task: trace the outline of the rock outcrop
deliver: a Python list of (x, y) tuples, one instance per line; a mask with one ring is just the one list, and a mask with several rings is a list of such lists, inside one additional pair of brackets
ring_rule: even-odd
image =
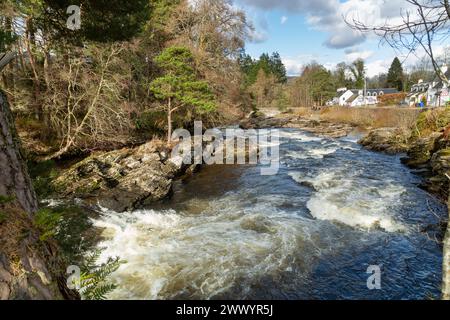
[(127, 148), (104, 153), (94, 154), (67, 170), (54, 181), (54, 185), (59, 194), (66, 198), (79, 198), (88, 204), (97, 205), (119, 212), (136, 209), (146, 204), (163, 199), (171, 193), (173, 179), (185, 172), (188, 168), (169, 159), (169, 150), (158, 148), (151, 142), (136, 148)]
[(352, 131), (354, 130), (354, 127), (348, 124), (343, 124), (333, 123), (323, 120), (310, 119), (296, 116), (283, 114), (276, 117), (266, 117), (264, 114), (253, 112), (245, 119), (240, 122), (240, 128), (245, 129), (283, 128), (294, 128), (313, 133), (320, 136), (324, 136), (334, 138), (338, 138), (346, 136)]
[[(450, 300), (450, 224), (447, 224), (447, 228), (446, 233), (443, 244), (443, 268), (442, 272), (443, 272), (442, 295), (442, 299), (445, 300)], [(450, 209), (450, 198), (448, 202)], [(450, 210), (449, 212), (449, 217), (450, 215)]]
[(385, 152), (391, 154), (402, 153), (407, 152), (409, 148), (407, 143), (406, 143), (404, 134), (399, 129), (395, 128), (380, 128), (371, 131), (364, 138), (359, 141), (359, 143), (368, 149), (374, 151), (381, 152)]
[(239, 123), (240, 128), (247, 130), (250, 129), (278, 128), (283, 127), (290, 121), (291, 117), (285, 117), (281, 118), (275, 117), (268, 117), (262, 113), (256, 112), (252, 112), (244, 119)]
[(319, 136), (323, 136), (327, 137), (336, 138), (344, 137), (346, 136), (355, 129), (352, 125), (341, 123), (333, 123), (328, 121), (322, 120), (309, 119), (300, 117), (294, 117), (289, 119), (289, 121), (282, 127), (290, 128), (294, 128), (313, 133)]
[(407, 157), (403, 161), (405, 164), (413, 168), (420, 167), (427, 164), (431, 159), (433, 155), (439, 148), (438, 142), (442, 137), (442, 133), (436, 132), (428, 136), (415, 139), (411, 144), (408, 149), (407, 153)]

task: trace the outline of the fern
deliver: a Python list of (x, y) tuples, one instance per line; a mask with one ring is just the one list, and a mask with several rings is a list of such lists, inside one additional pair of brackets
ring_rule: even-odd
[(125, 263), (118, 257), (112, 258), (110, 257), (106, 262), (99, 265), (97, 263), (101, 253), (101, 249), (97, 249), (86, 257), (82, 269), (82, 273), (80, 281), (81, 286), (80, 293), (84, 300), (104, 300), (108, 294), (118, 287), (116, 285), (108, 282), (108, 277), (119, 268), (122, 263)]

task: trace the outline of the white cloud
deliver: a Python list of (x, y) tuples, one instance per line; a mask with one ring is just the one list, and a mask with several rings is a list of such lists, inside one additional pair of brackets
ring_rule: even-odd
[(345, 20), (350, 22), (354, 20), (360, 21), (368, 25), (383, 25), (388, 21), (391, 25), (401, 20), (401, 11), (407, 9), (410, 5), (406, 0), (348, 0), (343, 2), (339, 0), (236, 0), (240, 3), (264, 10), (279, 9), (290, 13), (295, 12), (306, 16), (308, 24), (314, 29), (328, 33), (329, 37), (324, 43), (327, 47), (340, 49), (351, 47), (355, 45), (363, 43), (368, 37), (374, 35), (363, 34), (350, 28), (346, 23)]
[(374, 52), (369, 50), (365, 50), (361, 51), (357, 50), (353, 50), (349, 51), (344, 52), (346, 53), (345, 58), (346, 62), (352, 62), (358, 59), (361, 59), (366, 60), (373, 56)]
[(280, 23), (283, 25), (288, 21), (288, 17), (284, 16), (282, 16), (281, 19)]
[(305, 66), (310, 63), (314, 61), (322, 64), (326, 69), (331, 70), (335, 67), (336, 63), (330, 62), (322, 63), (319, 61), (321, 57), (315, 54), (304, 54), (293, 57), (282, 57), (282, 61), (286, 68), (288, 76), (297, 76), (301, 74)]
[(381, 59), (370, 62), (366, 64), (366, 73), (367, 77), (372, 77), (378, 75), (382, 73), (387, 73), (388, 70), (393, 59), (394, 58), (390, 59), (381, 60), (383, 59)]

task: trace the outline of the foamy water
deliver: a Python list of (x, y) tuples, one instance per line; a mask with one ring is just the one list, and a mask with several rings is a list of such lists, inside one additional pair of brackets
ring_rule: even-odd
[[(442, 215), (446, 209), (417, 187), (418, 179), (402, 166), (398, 158), (364, 151), (351, 139), (324, 139), (296, 130), (281, 130), (280, 135), (281, 170), (277, 176), (261, 176), (258, 166), (217, 166), (205, 168), (188, 182), (176, 184), (172, 201), (130, 213), (119, 213), (103, 210), (101, 217), (93, 222), (102, 230), (104, 240), (98, 246), (104, 248), (101, 259), (117, 256), (126, 261), (110, 278), (119, 286), (108, 298), (114, 299), (223, 299), (287, 299), (420, 298), (437, 291), (440, 275), (440, 247), (426, 235), (418, 231), (424, 226), (435, 223), (436, 217), (429, 214), (430, 208)], [(368, 291), (366, 285), (366, 268), (373, 264), (380, 264), (389, 275), (385, 280), (382, 291)]]

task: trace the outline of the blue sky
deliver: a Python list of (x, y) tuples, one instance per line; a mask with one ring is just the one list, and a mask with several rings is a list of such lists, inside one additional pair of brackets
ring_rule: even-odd
[[(372, 76), (387, 71), (394, 57), (399, 56), (401, 60), (406, 59), (405, 68), (417, 61), (417, 57), (407, 57), (404, 53), (396, 52), (387, 45), (381, 45), (378, 38), (373, 35), (363, 35), (352, 30), (345, 23), (343, 17), (356, 17), (360, 20), (373, 24), (384, 23), (388, 18), (391, 23), (399, 20), (401, 10), (408, 10), (406, 0), (235, 0), (235, 5), (244, 10), (255, 28), (253, 40), (247, 42), (246, 51), (255, 58), (265, 52), (279, 52), (291, 76), (299, 73), (303, 65), (314, 60), (331, 69), (341, 61), (350, 62), (362, 57), (366, 62), (368, 75)], [(444, 45), (440, 44), (438, 50), (443, 49)]]

